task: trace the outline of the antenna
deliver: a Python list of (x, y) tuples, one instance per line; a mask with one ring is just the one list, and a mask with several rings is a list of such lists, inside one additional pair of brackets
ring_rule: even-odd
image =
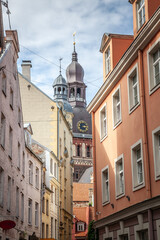
[(1, 1), (3, 5), (4, 6), (8, 9), (7, 10), (6, 12), (8, 16), (9, 25), (10, 31), (11, 29), (10, 15), (11, 13), (8, 6), (8, 0), (5, 1), (7, 2), (5, 2), (1, 0)]
[(59, 59), (60, 63), (60, 76), (61, 74), (61, 62), (63, 58), (61, 58)]

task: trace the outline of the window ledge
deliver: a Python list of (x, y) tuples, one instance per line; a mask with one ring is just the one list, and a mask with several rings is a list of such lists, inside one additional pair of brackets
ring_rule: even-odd
[(114, 125), (113, 130), (114, 130), (122, 123), (122, 119), (120, 120)]
[(102, 205), (103, 206), (107, 205), (111, 202), (109, 201), (105, 201), (107, 202), (103, 202)]
[(138, 102), (138, 103), (131, 108), (130, 107), (129, 114), (130, 114), (136, 110), (140, 105), (140, 102)]
[(8, 155), (9, 159), (12, 160), (12, 156)]
[(12, 110), (13, 112), (13, 107), (10, 103), (10, 107)]
[(6, 91), (5, 93), (3, 89), (2, 91), (3, 95), (6, 97), (7, 96), (6, 93)]
[(5, 146), (4, 146), (1, 144), (2, 149), (5, 150)]
[(107, 133), (103, 138), (100, 139), (100, 142), (102, 142), (108, 137)]
[(122, 194), (116, 195), (116, 200), (117, 200), (125, 196), (125, 193), (120, 193)]
[(156, 90), (160, 88), (160, 83), (158, 84), (157, 85), (150, 89), (149, 94), (150, 95), (152, 95)]
[(144, 182), (138, 185), (133, 187), (133, 191), (136, 191), (144, 187), (145, 187), (145, 183)]

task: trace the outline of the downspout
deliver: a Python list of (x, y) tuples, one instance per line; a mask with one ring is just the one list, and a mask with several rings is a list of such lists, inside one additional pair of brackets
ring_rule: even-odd
[(96, 214), (97, 210), (97, 194), (96, 196), (97, 191), (96, 176), (96, 156), (95, 141), (95, 114), (96, 113), (92, 112), (92, 139), (93, 155), (93, 178), (94, 194), (94, 216), (95, 220), (99, 220), (96, 218), (98, 218)]
[[(144, 71), (143, 54), (143, 53), (140, 49), (138, 52), (138, 57), (140, 74), (141, 92), (142, 110), (143, 129), (144, 143), (143, 142), (145, 157), (144, 155), (144, 159), (146, 159), (145, 164), (146, 162), (146, 181), (147, 199), (153, 198), (152, 197), (151, 178), (150, 165), (149, 153), (148, 140), (149, 139), (148, 137), (147, 118), (146, 108), (145, 89)], [(153, 229), (153, 221), (152, 208), (148, 209), (148, 216), (149, 228), (149, 232), (150, 240), (154, 240)]]
[[(57, 116), (57, 157), (60, 163), (59, 154), (59, 115), (61, 108), (56, 101), (57, 109), (58, 107)], [(60, 215), (59, 207), (60, 209), (59, 200), (59, 196), (60, 190), (59, 188), (58, 195), (58, 205), (57, 212), (57, 216), (58, 220), (57, 218), (58, 222), (57, 220), (58, 224), (58, 240), (60, 239), (60, 233), (59, 229), (60, 225), (59, 224), (59, 218), (60, 220), (59, 216), (60, 218), (59, 213)], [(58, 180), (59, 178), (59, 172), (58, 174)]]

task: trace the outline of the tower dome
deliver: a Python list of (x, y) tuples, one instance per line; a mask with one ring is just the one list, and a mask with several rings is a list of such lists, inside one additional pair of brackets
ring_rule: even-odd
[(78, 62), (77, 54), (75, 50), (75, 43), (74, 46), (74, 50), (72, 54), (72, 60), (71, 64), (67, 67), (66, 72), (67, 80), (68, 84), (69, 82), (73, 82), (77, 81), (79, 82), (83, 82), (84, 72), (83, 68), (82, 67)]

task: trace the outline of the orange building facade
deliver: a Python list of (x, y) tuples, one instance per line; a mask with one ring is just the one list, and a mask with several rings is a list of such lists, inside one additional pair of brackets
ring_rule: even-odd
[(134, 36), (128, 36), (112, 34), (104, 34), (102, 40), (100, 50), (103, 55), (103, 65), (104, 83), (86, 109), (92, 114), (93, 154), (94, 178), (94, 189), (95, 227), (100, 240), (128, 240), (160, 240), (160, 109), (158, 105), (160, 101), (160, 1), (152, 0), (141, 0), (139, 1), (129, 0), (133, 7), (133, 25)]

